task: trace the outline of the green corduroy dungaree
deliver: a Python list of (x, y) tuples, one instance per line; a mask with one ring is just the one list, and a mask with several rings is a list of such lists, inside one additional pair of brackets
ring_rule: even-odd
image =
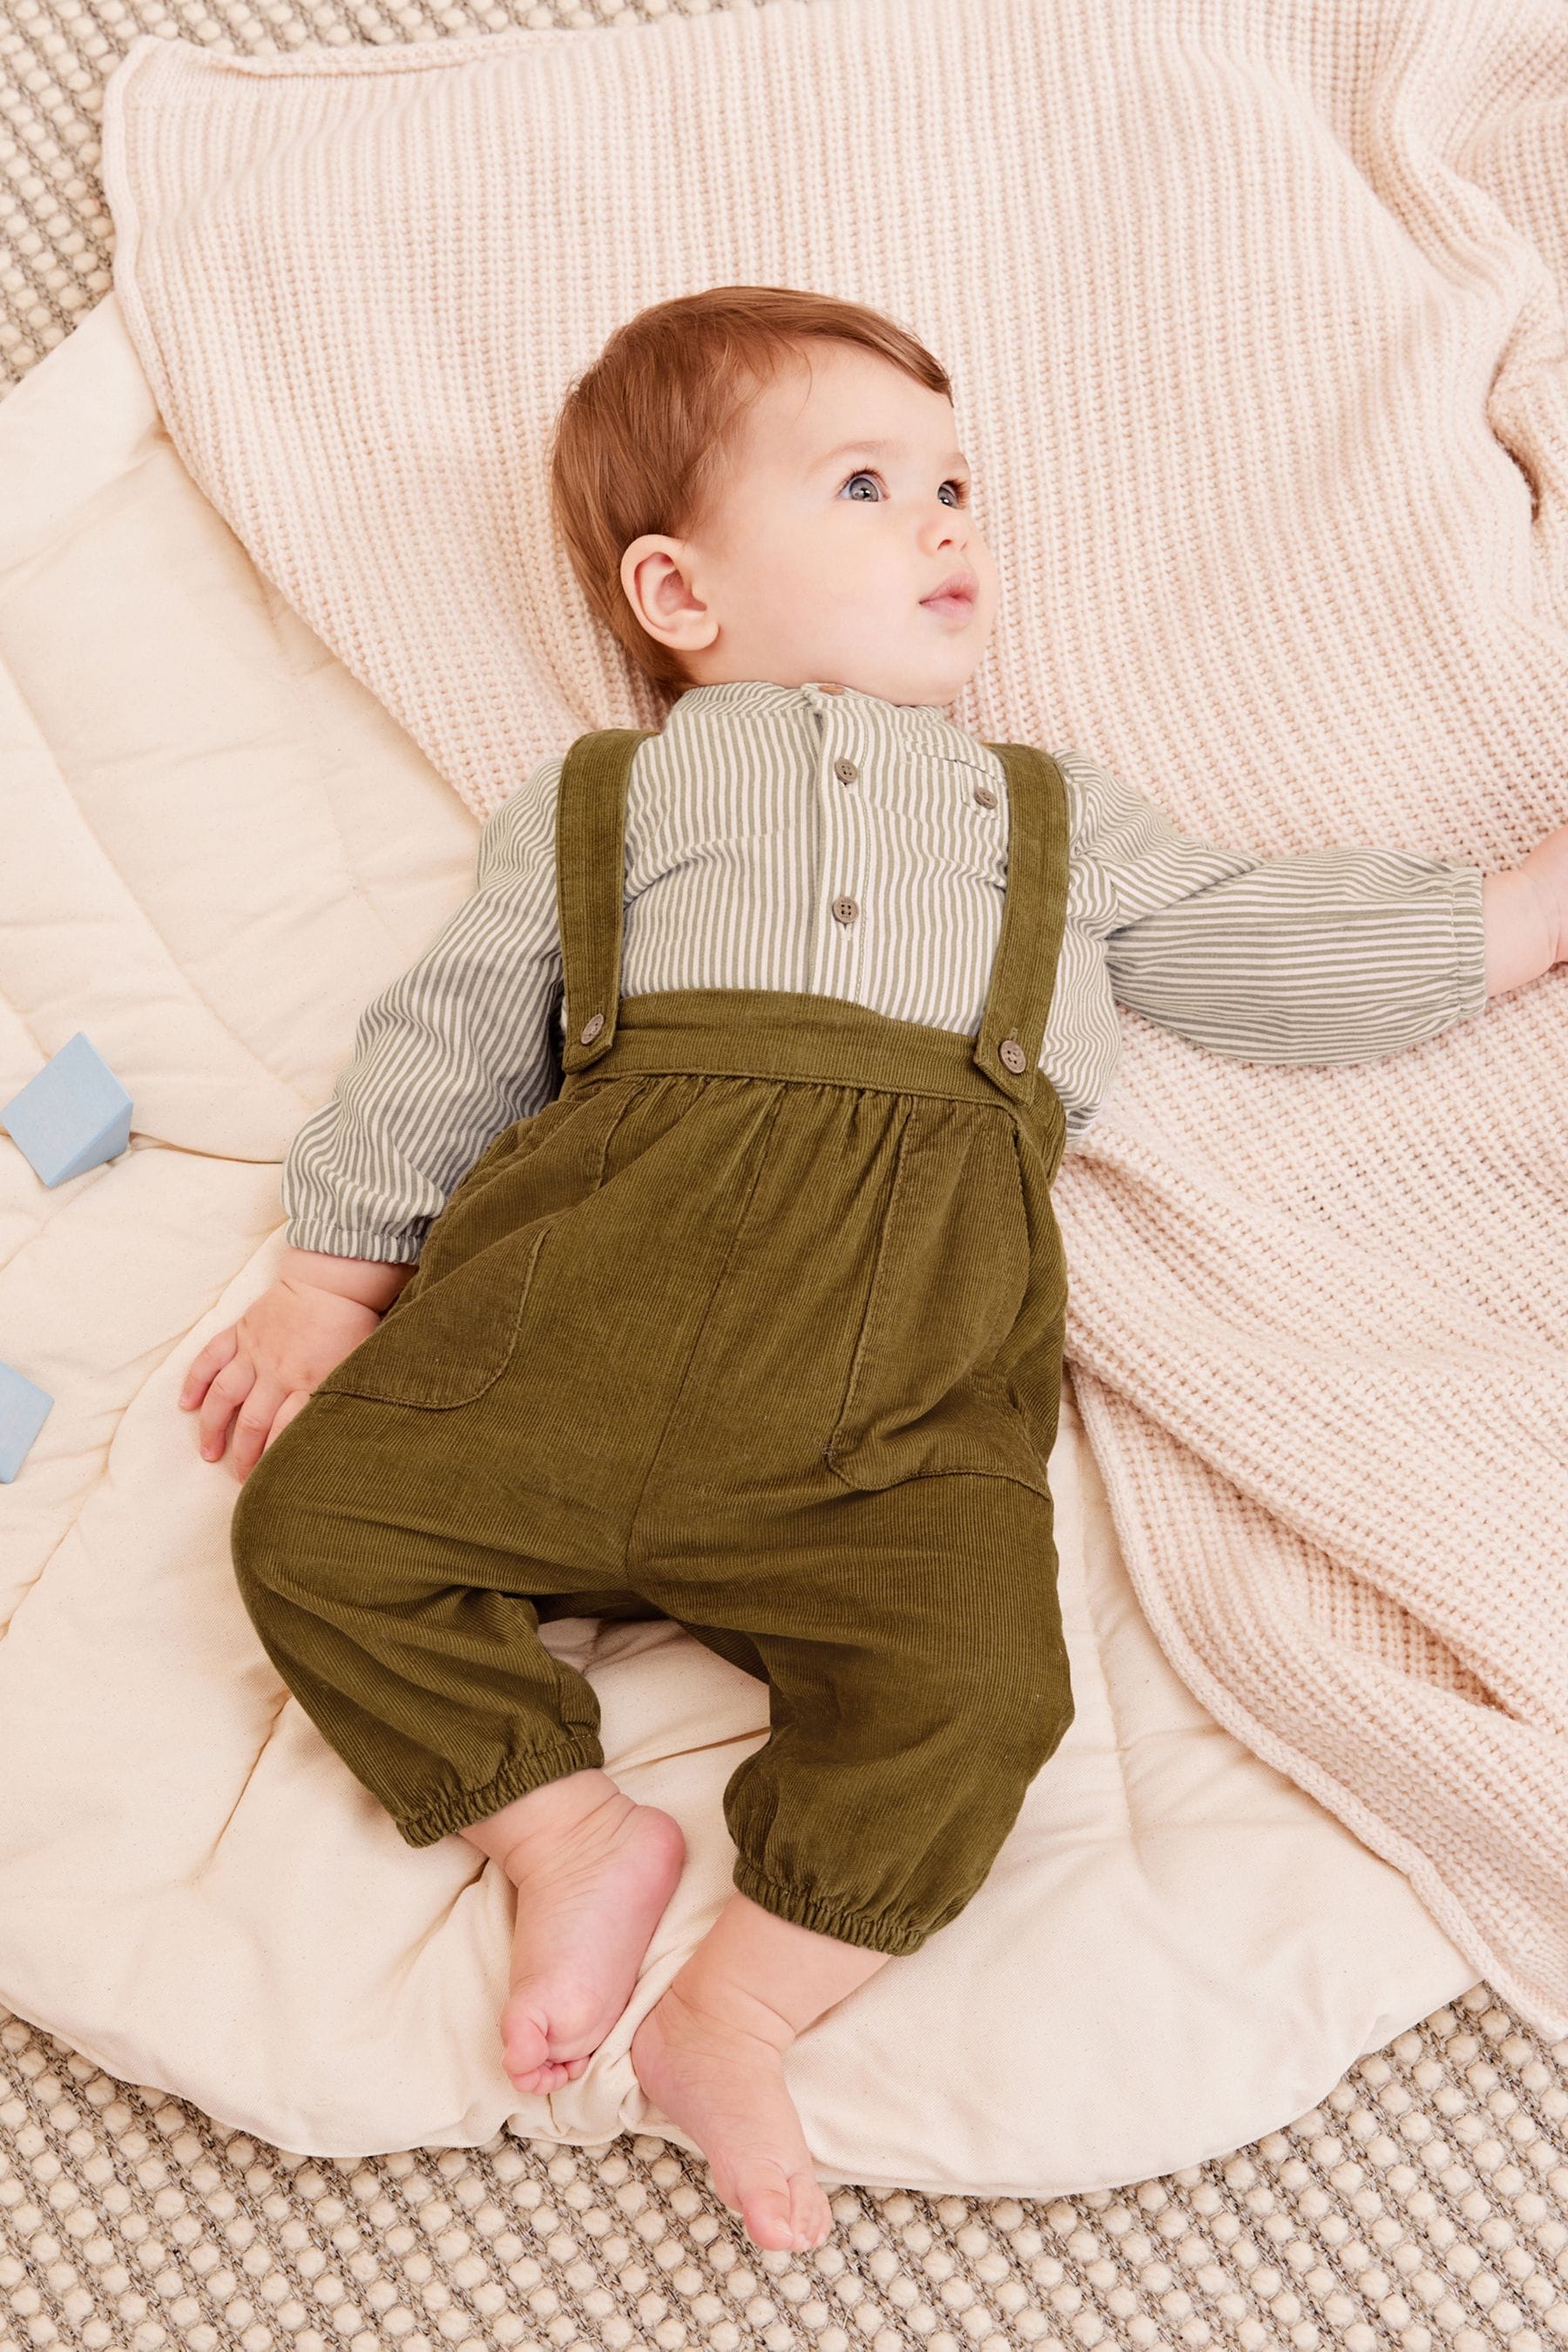
[(1069, 821), (1060, 770), (1035, 747), (995, 743), (1010, 788), (1009, 864), (1001, 934), (977, 1038), (811, 992), (718, 988), (620, 994), (626, 775), (641, 732), (613, 729), (579, 738), (560, 775), (556, 851), (567, 1037), (558, 1097), (497, 1135), (433, 1220), (417, 1268), (377, 1328), (325, 1378), (247, 1475), (231, 1524), (237, 1581), (267, 1654), (323, 1734), (416, 1846), (474, 1823), (541, 1782), (604, 1761), (595, 1690), (539, 1640), (541, 1615), (665, 1616), (770, 1687), (770, 1737), (732, 1772), (723, 1794), (739, 1889), (768, 1910), (853, 1944), (904, 1954), (955, 1916), (984, 1881), (1032, 1780), (1073, 1720), (1046, 1465), (1056, 1435), (1068, 1279), (1050, 1190), (1063, 1151), (1064, 1111), (1037, 1062), (1063, 936)]

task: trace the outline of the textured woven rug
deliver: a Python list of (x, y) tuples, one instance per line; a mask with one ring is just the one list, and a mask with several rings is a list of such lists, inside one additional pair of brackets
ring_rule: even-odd
[[(153, 2347), (1216, 2347), (1540, 2352), (1568, 2342), (1568, 2042), (1549, 2048), (1482, 1986), (1357, 2065), (1312, 2111), (1249, 2148), (1157, 2181), (1039, 2204), (839, 2189), (835, 2242), (811, 2256), (759, 2253), (711, 2192), (703, 2166), (660, 2140), (622, 2137), (603, 2153), (517, 2141), (333, 2164), (258, 2146), (156, 2092), (109, 2081), (90, 2063), (19, 2021), (0, 2023), (0, 2352), (58, 2343), (148, 2352)], [(111, 236), (98, 175), (101, 83), (135, 37), (161, 33), (237, 54), (324, 42), (424, 40), (522, 25), (591, 28), (627, 9), (390, 6), (380, 0), (163, 5), (160, 0), (5, 0), (0, 8), (0, 386), (19, 383), (110, 287)], [(663, 0), (642, 0), (629, 13), (658, 18)]]
[(1363, 2352), (1542, 2352), (1568, 2338), (1567, 2043), (1546, 2051), (1479, 1987), (1358, 2063), (1319, 2105), (1247, 2150), (1155, 2181), (1037, 2204), (843, 2188), (832, 2196), (836, 2236), (812, 2256), (758, 2252), (682, 2156), (660, 2140), (624, 2136), (603, 2153), (500, 2138), (481, 2148), (393, 2154), (358, 2164), (300, 2158), (215, 2128), (188, 2105), (105, 2079), (91, 2064), (17, 2021), (0, 2028), (0, 2352), (58, 2343), (146, 2352), (156, 2347), (432, 2351), (585, 2347), (895, 2352), (1075, 2352), (1095, 2345)]

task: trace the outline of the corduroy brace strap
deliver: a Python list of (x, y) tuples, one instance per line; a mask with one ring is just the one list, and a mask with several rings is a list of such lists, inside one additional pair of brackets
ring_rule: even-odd
[[(998, 742), (986, 745), (1002, 761), (1008, 789), (1009, 853), (1001, 930), (973, 1060), (986, 1076), (1015, 1100), (1033, 1102), (1040, 1048), (1054, 991), (1065, 920), (1069, 824), (1066, 785), (1058, 764), (1036, 746)], [(635, 752), (650, 730), (614, 729), (589, 732), (575, 740), (562, 765), (557, 806), (556, 875), (564, 989), (563, 1076), (586, 1069), (610, 1048), (619, 1004), (624, 918), (626, 793)]]

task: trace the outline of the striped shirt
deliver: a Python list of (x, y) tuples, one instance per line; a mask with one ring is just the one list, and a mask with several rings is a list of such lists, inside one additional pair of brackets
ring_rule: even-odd
[[(689, 688), (637, 752), (627, 782), (622, 995), (681, 988), (742, 987), (826, 993), (912, 1022), (978, 1035), (1001, 925), (1010, 821), (1002, 762), (935, 706), (895, 704), (855, 689), (745, 679)], [(1058, 969), (1039, 1059), (1065, 1109), (1065, 1149), (1081, 1138), (1101, 1104), (1120, 1055), (1119, 1003), (1219, 1055), (1265, 1062), (1353, 1061), (1382, 1055), (1479, 1012), (1486, 1001), (1480, 868), (1412, 853), (1343, 845), (1269, 861), (1182, 835), (1156, 805), (1086, 754), (1066, 747), (1051, 752), (1065, 776), (1070, 816), (1068, 890)], [(281, 1179), (288, 1243), (303, 1249), (412, 1264), (444, 1202), (494, 1135), (559, 1091), (561, 957), (554, 866), (555, 807), (563, 754), (547, 758), (486, 822), (479, 842), (477, 885), (418, 959), (369, 1003), (359, 1019), (353, 1061), (293, 1139)]]

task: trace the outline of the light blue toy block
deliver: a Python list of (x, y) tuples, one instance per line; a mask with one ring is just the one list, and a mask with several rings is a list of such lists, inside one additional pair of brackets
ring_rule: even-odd
[(61, 1046), (37, 1074), (0, 1108), (0, 1119), (46, 1186), (53, 1187), (127, 1150), (132, 1100), (81, 1031)]
[(54, 1402), (51, 1396), (4, 1361), (0, 1361), (0, 1483), (14, 1481)]

